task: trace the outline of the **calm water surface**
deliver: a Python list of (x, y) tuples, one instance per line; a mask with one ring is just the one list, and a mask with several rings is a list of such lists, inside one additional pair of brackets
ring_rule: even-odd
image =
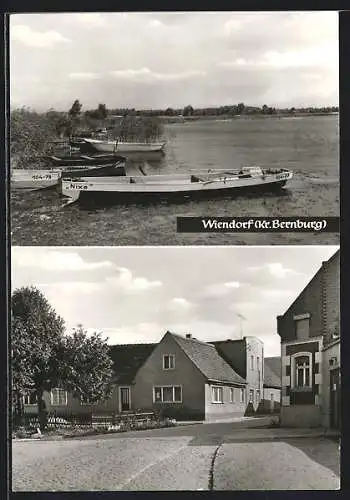
[(17, 245), (164, 245), (291, 244), (335, 244), (339, 242), (338, 234), (299, 234), (295, 233), (275, 234), (176, 234), (176, 216), (339, 216), (339, 178), (338, 115), (322, 117), (246, 119), (200, 121), (167, 125), (166, 132), (168, 143), (165, 155), (153, 155), (146, 158), (128, 158), (127, 169), (132, 173), (137, 172), (141, 165), (147, 173), (177, 173), (200, 168), (232, 168), (255, 164), (268, 167), (283, 167), (293, 170), (294, 177), (282, 194), (229, 197), (212, 200), (190, 201), (174, 204), (156, 204), (144, 206), (130, 205), (121, 205), (96, 209), (82, 209), (78, 204), (62, 209), (62, 200), (55, 191), (43, 191), (23, 193), (12, 192), (12, 244)]

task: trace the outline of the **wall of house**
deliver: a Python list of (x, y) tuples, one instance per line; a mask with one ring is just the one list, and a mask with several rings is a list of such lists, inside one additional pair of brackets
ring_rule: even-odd
[[(322, 385), (322, 377), (323, 363), (321, 350), (323, 346), (323, 341), (322, 337), (315, 337), (305, 341), (294, 341), (281, 344), (282, 356), (282, 379), (281, 424), (284, 426), (307, 427), (313, 427), (321, 425)], [(293, 379), (295, 371), (293, 357), (299, 353), (311, 353), (310, 379), (311, 383), (309, 388), (297, 388), (293, 383)]]
[(278, 333), (281, 337), (283, 341), (294, 340), (296, 336), (294, 316), (303, 315), (301, 314), (310, 313), (309, 336), (314, 337), (321, 335), (330, 337), (339, 324), (339, 306), (340, 272), (340, 255), (338, 251), (329, 261), (323, 263), (320, 269), (309, 283), (289, 308), (284, 315), (277, 318), (277, 325)]
[[(331, 392), (330, 383), (330, 376), (331, 370), (340, 367), (340, 340), (334, 344), (330, 346), (323, 351), (323, 359), (322, 382), (323, 391), (322, 394), (322, 425), (328, 429), (331, 425), (331, 413), (330, 390)], [(332, 364), (329, 363), (332, 359)]]
[[(281, 393), (281, 389), (266, 387), (264, 387), (263, 392), (263, 399), (259, 407), (258, 411), (263, 413), (278, 412), (280, 411)], [(272, 400), (271, 395), (273, 395), (273, 403)]]
[[(246, 411), (257, 411), (260, 403), (263, 397), (263, 384), (264, 376), (263, 378), (264, 363), (263, 342), (255, 337), (246, 337), (246, 348), (245, 352), (246, 358), (246, 380), (247, 384), (246, 389)], [(250, 390), (254, 390), (254, 396), (252, 406), (249, 402)], [(257, 391), (260, 391), (260, 401), (257, 400)], [(253, 356), (253, 370), (251, 367), (251, 356)], [(259, 357), (259, 369), (257, 366), (257, 357)]]
[[(232, 386), (218, 384), (217, 383), (213, 384), (205, 383), (205, 421), (215, 421), (230, 420), (230, 419), (244, 416), (246, 406), (245, 403), (240, 401), (240, 387), (233, 387), (234, 393), (233, 402), (230, 401), (230, 389)], [(223, 403), (217, 403), (213, 402), (212, 386), (223, 386)]]
[[(44, 392), (43, 397), (48, 412), (55, 412), (60, 415), (83, 414), (88, 414), (96, 412), (101, 413), (119, 412), (119, 388), (116, 386), (113, 390), (112, 395), (105, 401), (100, 402), (96, 404), (87, 405), (81, 404), (80, 399), (74, 398), (72, 394), (67, 393), (67, 405), (51, 405), (51, 396), (50, 392)], [(37, 414), (37, 405), (24, 405), (24, 411), (28, 414)]]
[[(135, 378), (135, 384), (133, 394), (133, 403), (135, 407), (149, 409), (162, 409), (166, 414), (179, 420), (196, 419), (202, 420), (205, 416), (205, 378), (170, 335), (165, 335), (162, 340), (156, 347), (145, 363), (138, 372)], [(182, 403), (163, 403), (153, 402), (153, 386), (166, 386), (168, 385), (175, 386), (182, 385)], [(163, 370), (163, 354), (175, 354), (175, 369), (171, 370)]]

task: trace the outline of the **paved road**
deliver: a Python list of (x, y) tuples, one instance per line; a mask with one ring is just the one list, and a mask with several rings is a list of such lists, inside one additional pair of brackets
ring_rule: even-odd
[(206, 424), (150, 431), (141, 431), (90, 438), (55, 441), (23, 442), (13, 442), (13, 463), (12, 482), (14, 491), (74, 491), (149, 490), (246, 490), (263, 489), (267, 490), (328, 489), (339, 489), (339, 456), (337, 443), (329, 439), (312, 437), (296, 438), (283, 438), (281, 431), (277, 440), (272, 440), (277, 434), (268, 429), (246, 429), (240, 430), (229, 424)]

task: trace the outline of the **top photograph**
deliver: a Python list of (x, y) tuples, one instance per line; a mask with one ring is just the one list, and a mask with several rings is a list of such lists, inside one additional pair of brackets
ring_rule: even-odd
[(339, 245), (339, 228), (324, 230), (328, 218), (339, 218), (339, 16), (337, 12), (307, 11), (261, 12), (163, 12), (14, 14), (9, 17), (9, 171), (11, 241), (13, 246), (103, 246), (268, 245)]

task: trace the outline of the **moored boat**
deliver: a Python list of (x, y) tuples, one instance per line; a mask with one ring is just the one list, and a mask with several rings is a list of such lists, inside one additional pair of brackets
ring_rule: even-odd
[(129, 200), (134, 202), (151, 198), (156, 200), (178, 198), (209, 196), (229, 194), (238, 194), (244, 191), (252, 191), (271, 190), (283, 187), (293, 175), (291, 171), (284, 169), (263, 169), (259, 167), (245, 167), (240, 170), (223, 170), (225, 169), (192, 172), (181, 174), (167, 175), (127, 176), (115, 178), (106, 177), (94, 178), (65, 178), (60, 181), (62, 195), (69, 198), (69, 203), (88, 198), (95, 200), (99, 197), (103, 202), (111, 198), (116, 202)]
[(58, 185), (61, 178), (68, 178), (72, 179), (81, 177), (88, 178), (92, 176), (97, 179), (100, 176), (111, 178), (115, 176), (125, 176), (125, 168), (123, 163), (110, 163), (110, 164), (94, 166), (77, 166), (72, 165), (66, 168), (62, 167), (42, 169), (13, 169), (11, 172), (11, 188), (17, 190), (36, 190), (48, 188)]
[(115, 140), (116, 141), (108, 140), (104, 140), (88, 138), (84, 138), (71, 143), (81, 148), (81, 150), (101, 152), (108, 153), (128, 153), (151, 152), (159, 152), (163, 151), (166, 142), (126, 142)]
[(81, 154), (79, 155), (69, 156), (65, 156), (51, 155), (44, 157), (47, 163), (53, 166), (82, 166), (86, 167), (92, 165), (98, 165), (102, 166), (104, 165), (121, 164), (125, 163), (126, 159), (122, 156), (117, 155), (113, 154), (103, 154), (87, 155)]

